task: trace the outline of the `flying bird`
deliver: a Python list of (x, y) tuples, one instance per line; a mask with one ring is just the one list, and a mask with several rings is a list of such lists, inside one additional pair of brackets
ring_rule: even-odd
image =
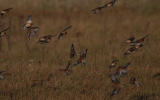
[(71, 58), (73, 58), (75, 56), (76, 52), (75, 51), (73, 43), (71, 46), (70, 57)]
[(12, 8), (10, 8), (0, 11), (1, 16), (2, 16), (10, 11)]
[(135, 85), (140, 86), (142, 84), (138, 82), (137, 82), (135, 77), (131, 77), (129, 81), (129, 83)]
[(113, 60), (109, 67), (109, 69), (110, 69), (117, 65), (117, 61), (120, 61), (116, 59), (117, 60)]
[(32, 16), (30, 15), (27, 20), (25, 24), (23, 26), (24, 31), (26, 28), (30, 28), (33, 24), (32, 20)]
[(68, 27), (61, 32), (60, 33), (58, 37), (58, 39), (59, 41), (61, 37), (67, 34), (67, 33), (66, 29), (67, 30), (72, 27), (70, 26)]
[(145, 45), (141, 43), (137, 43), (130, 46), (137, 48), (135, 49), (138, 49), (144, 46)]
[(128, 63), (127, 63), (123, 66), (119, 66), (114, 74), (115, 76), (119, 75), (117, 76), (124, 76), (128, 74), (128, 68), (127, 70), (128, 66), (132, 63), (130, 62)]
[(124, 41), (125, 42), (130, 43), (136, 38), (134, 37), (130, 37), (130, 38)]
[(46, 43), (50, 43), (52, 37), (56, 36), (58, 34), (54, 35), (49, 35), (42, 37), (40, 37), (38, 42), (36, 43), (42, 43), (40, 44)]
[(27, 31), (28, 35), (28, 39), (30, 40), (30, 36), (31, 34), (34, 35), (38, 32), (38, 27), (32, 27), (28, 28), (28, 33)]
[(93, 12), (93, 14), (98, 14), (101, 10), (103, 8), (110, 7), (114, 5), (116, 0), (114, 0), (110, 2), (102, 6), (103, 7), (98, 7), (92, 10)]
[(0, 37), (4, 36), (6, 33), (6, 32), (10, 27), (0, 32)]
[(86, 60), (85, 60), (87, 53), (87, 49), (83, 52), (85, 53), (81, 53), (80, 56), (81, 57), (77, 60), (78, 61), (74, 63), (73, 66), (80, 64), (80, 63), (84, 66), (86, 64)]
[(61, 69), (58, 71), (64, 71), (65, 72), (65, 76), (68, 75), (70, 75), (70, 68), (69, 70), (71, 63), (71, 61), (68, 61), (68, 63), (65, 69)]
[(113, 75), (112, 74), (111, 78), (113, 85), (113, 90), (111, 94), (110, 93), (110, 97), (111, 97), (119, 93), (121, 89), (122, 88), (127, 87), (125, 85), (121, 84), (119, 80)]
[(146, 38), (150, 35), (147, 35), (142, 38), (135, 41), (130, 42), (132, 43), (140, 43), (144, 42), (145, 38)]
[(133, 46), (127, 50), (124, 54), (126, 57), (126, 55), (130, 55), (133, 51), (140, 51), (134, 46)]

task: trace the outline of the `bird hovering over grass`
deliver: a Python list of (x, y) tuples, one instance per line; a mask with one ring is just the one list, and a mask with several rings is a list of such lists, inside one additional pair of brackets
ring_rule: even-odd
[(0, 32), (0, 37), (4, 36), (6, 33), (6, 31), (11, 27), (8, 27), (8, 28)]
[(131, 77), (129, 81), (129, 83), (135, 85), (140, 86), (142, 84), (138, 82), (137, 82), (135, 77)]
[(144, 46), (145, 45), (141, 43), (137, 43), (132, 45), (130, 46), (132, 47), (136, 47), (134, 48), (138, 49)]
[(61, 69), (58, 71), (64, 71), (65, 72), (65, 76), (68, 75), (70, 75), (70, 68), (69, 70), (71, 63), (71, 61), (68, 61), (68, 63), (65, 69)]
[(7, 8), (9, 9), (1, 10), (0, 12), (1, 16), (2, 16), (10, 11), (12, 8)]
[(80, 63), (84, 66), (86, 64), (86, 60), (85, 60), (87, 53), (87, 49), (83, 52), (85, 53), (81, 53), (80, 56), (81, 57), (77, 60), (78, 61), (74, 63), (73, 66), (80, 64)]
[(121, 84), (119, 80), (113, 75), (112, 74), (111, 79), (113, 84), (113, 88), (114, 88), (111, 94), (110, 93), (110, 97), (111, 97), (119, 93), (121, 89), (122, 88), (127, 87), (125, 85)]
[(114, 0), (100, 7), (98, 7), (92, 10), (93, 12), (93, 14), (98, 14), (100, 12), (102, 8), (110, 7), (114, 5), (116, 0)]
[(66, 29), (67, 30), (72, 27), (70, 26), (68, 27), (61, 32), (60, 33), (58, 37), (58, 39), (59, 41), (61, 37), (67, 34), (67, 33)]
[(46, 43), (50, 43), (52, 37), (56, 36), (58, 34), (54, 35), (49, 35), (42, 37), (40, 37), (38, 42), (36, 43), (42, 43), (40, 44)]
[(32, 20), (32, 16), (30, 15), (27, 20), (25, 24), (23, 26), (24, 31), (26, 28), (30, 28), (33, 24)]
[(126, 55), (130, 55), (133, 51), (140, 51), (134, 46), (133, 46), (127, 50), (124, 54), (126, 57)]
[(116, 71), (114, 75), (117, 76), (117, 75), (120, 76), (124, 76), (128, 74), (128, 68), (127, 70), (128, 66), (132, 63), (130, 62), (128, 63), (127, 63), (123, 66), (119, 66)]
[(28, 36), (29, 41), (30, 40), (30, 36), (32, 33), (33, 37), (38, 31), (38, 27), (32, 27), (28, 28), (28, 32), (27, 30)]

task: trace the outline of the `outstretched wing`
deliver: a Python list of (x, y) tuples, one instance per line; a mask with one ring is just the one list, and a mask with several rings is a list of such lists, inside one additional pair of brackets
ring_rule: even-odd
[(68, 27), (61, 32), (68, 30), (67, 29), (71, 28), (72, 27), (70, 26)]
[(10, 27), (8, 27), (8, 28), (2, 31), (3, 32), (7, 31)]
[(130, 61), (128, 64), (127, 62), (124, 66), (124, 68), (127, 68), (131, 63)]
[(38, 27), (33, 27), (33, 30), (32, 35), (35, 35), (38, 31)]
[(27, 23), (32, 23), (32, 16), (30, 15), (27, 20)]

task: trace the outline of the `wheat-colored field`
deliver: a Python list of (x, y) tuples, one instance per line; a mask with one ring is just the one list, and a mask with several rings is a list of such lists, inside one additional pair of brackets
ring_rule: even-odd
[[(160, 100), (160, 67), (159, 69), (160, 49), (160, 25), (159, 0), (117, 0), (114, 7), (102, 9), (99, 14), (93, 14), (92, 10), (111, 1), (109, 0), (53, 0), (35, 0), (31, 1), (27, 0), (7, 0), (9, 1), (0, 0), (0, 10), (12, 7), (13, 9), (2, 17), (6, 22), (4, 26), (0, 27), (0, 30), (11, 27), (7, 32), (7, 34), (0, 39), (0, 70), (4, 70), (7, 73), (11, 73), (11, 75), (6, 75), (4, 79), (0, 81), (0, 100), (112, 100)], [(73, 67), (71, 75), (65, 76), (64, 73), (59, 71), (60, 67), (65, 68), (70, 59), (69, 55), (72, 42), (74, 45), (76, 52), (83, 51), (87, 48), (88, 52), (86, 59), (87, 63), (83, 68), (81, 64)], [(127, 87), (122, 89), (119, 93), (111, 98), (110, 97), (111, 92), (113, 91), (112, 82), (109, 75), (113, 74), (118, 66), (123, 65), (128, 62), (132, 64), (128, 67), (129, 73), (124, 77), (118, 78), (123, 85), (124, 83)], [(148, 34), (149, 34), (144, 43), (145, 45), (140, 51), (134, 52), (130, 55), (126, 56), (123, 55), (126, 50), (131, 46), (123, 41), (134, 35), (138, 39)], [(27, 35), (27, 30), (23, 30), (22, 27), (25, 23), (29, 15), (32, 15), (34, 26), (39, 27), (39, 31), (35, 36), (31, 36), (31, 40), (28, 40)], [(72, 24), (72, 26), (68, 31), (67, 35), (58, 40), (58, 36), (52, 38), (51, 42), (47, 44), (37, 44), (38, 39), (43, 36), (53, 34), (59, 34), (64, 29)], [(119, 61), (117, 66), (113, 68), (110, 73), (108, 67), (112, 61), (113, 57), (117, 57)], [(137, 81), (141, 82), (142, 86), (138, 87), (129, 83), (130, 77), (136, 77)], [(72, 60), (72, 64), (80, 58), (76, 55)], [(29, 64), (29, 60), (33, 60), (33, 63)], [(60, 64), (61, 60), (62, 67)]]

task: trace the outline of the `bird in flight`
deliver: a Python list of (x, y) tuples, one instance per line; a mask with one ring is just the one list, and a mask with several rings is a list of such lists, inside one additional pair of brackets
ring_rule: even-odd
[(38, 31), (38, 27), (32, 27), (28, 28), (28, 32), (27, 30), (28, 36), (29, 41), (30, 40), (30, 36), (32, 33), (33, 37)]
[(30, 15), (27, 20), (25, 24), (23, 26), (24, 31), (26, 28), (30, 28), (33, 24), (32, 20), (32, 16)]
[(131, 42), (132, 43), (140, 43), (144, 42), (144, 40), (150, 35), (147, 35), (143, 37), (142, 38)]
[(117, 65), (117, 62), (120, 60), (115, 59), (117, 60), (113, 60), (109, 67), (109, 69), (110, 69)]
[(86, 64), (86, 60), (85, 60), (87, 53), (87, 49), (86, 49), (83, 54), (81, 51), (80, 58), (72, 65), (75, 66), (81, 63), (83, 66)]
[(134, 37), (130, 37), (130, 38), (124, 41), (125, 42), (130, 43), (136, 38)]
[(68, 63), (65, 69), (61, 69), (58, 71), (64, 71), (65, 72), (65, 76), (68, 75), (70, 75), (70, 68), (69, 70), (71, 63), (71, 61), (68, 61)]
[(12, 8), (10, 8), (0, 11), (1, 16), (2, 16), (10, 11)]
[(50, 43), (52, 37), (56, 36), (58, 34), (54, 35), (49, 35), (41, 37), (40, 37), (38, 42), (36, 43), (42, 43), (40, 44), (46, 43)]
[(67, 33), (66, 29), (67, 30), (72, 27), (70, 26), (68, 27), (61, 32), (60, 33), (58, 37), (58, 39), (59, 41), (61, 37), (67, 34)]
[(6, 33), (6, 31), (11, 27), (8, 27), (8, 28), (0, 32), (0, 37), (4, 36)]
[(93, 14), (98, 14), (100, 12), (102, 8), (110, 7), (114, 5), (116, 0), (114, 0), (100, 7), (98, 7), (92, 10), (93, 12)]
[(75, 51), (73, 43), (71, 46), (70, 57), (71, 58), (73, 58), (75, 56), (76, 52)]

